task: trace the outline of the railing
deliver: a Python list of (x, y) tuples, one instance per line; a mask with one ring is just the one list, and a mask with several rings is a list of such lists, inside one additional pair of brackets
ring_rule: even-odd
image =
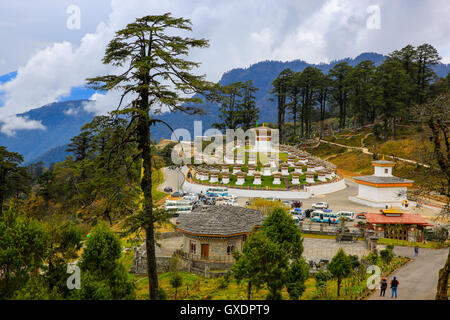
[(353, 247), (352, 245), (342, 246), (342, 248), (340, 245), (332, 248), (316, 248), (308, 247), (304, 248), (302, 255), (307, 261), (311, 260), (314, 261), (318, 261), (321, 259), (326, 259), (331, 260), (337, 253), (340, 248), (344, 250), (347, 255), (355, 255), (360, 258), (369, 254), (370, 250), (363, 248)]
[(180, 250), (179, 250), (175, 253), (179, 256), (184, 259), (193, 261), (209, 263), (234, 263), (234, 258), (230, 255), (216, 255), (209, 257), (205, 257), (200, 254), (187, 253)]

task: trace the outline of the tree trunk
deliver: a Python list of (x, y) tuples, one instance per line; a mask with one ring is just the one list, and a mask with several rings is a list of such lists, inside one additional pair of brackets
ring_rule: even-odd
[(396, 140), (396, 119), (397, 118), (393, 117), (392, 122), (392, 128), (393, 136), (393, 140)]
[(150, 134), (150, 120), (147, 112), (139, 116), (138, 130), (139, 142), (139, 148), (142, 152), (143, 166), (143, 176), (141, 182), (141, 188), (144, 195), (144, 201), (143, 208), (146, 220), (145, 228), (146, 234), (147, 270), (149, 281), (149, 295), (151, 300), (159, 300), (158, 281), (155, 252), (155, 241), (154, 222), (152, 196), (152, 178), (151, 157)]
[(340, 295), (340, 292), (341, 280), (342, 279), (338, 278), (337, 285), (337, 297), (341, 296)]
[(435, 300), (448, 300), (448, 283), (450, 271), (450, 250), (447, 258), (446, 263), (442, 269), (440, 269), (439, 273), (439, 277), (436, 296)]

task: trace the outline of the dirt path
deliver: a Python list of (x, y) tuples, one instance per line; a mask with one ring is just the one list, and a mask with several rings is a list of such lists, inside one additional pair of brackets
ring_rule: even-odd
[[(331, 144), (349, 149), (356, 150), (361, 150), (364, 154), (373, 155), (373, 153), (367, 150), (369, 149), (365, 147), (357, 147), (349, 146), (324, 140), (320, 140), (321, 144), (322, 142), (324, 143)], [(429, 166), (425, 164), (417, 162), (416, 161), (402, 158), (396, 157), (395, 160), (399, 160), (405, 162), (411, 163), (414, 164), (418, 164), (420, 165), (428, 168)], [(379, 156), (383, 156), (387, 158), (392, 158), (392, 156), (387, 155), (379, 154)]]
[[(398, 300), (434, 300), (438, 281), (438, 271), (444, 266), (448, 253), (448, 249), (425, 249), (419, 248), (419, 253), (418, 257), (414, 257), (414, 247), (404, 247), (396, 246), (393, 251), (398, 255), (404, 256), (414, 259), (388, 277), (388, 284), (392, 279), (395, 275), (399, 281), (398, 294)], [(380, 291), (376, 290), (369, 300), (391, 300), (391, 292), (388, 285), (385, 297), (379, 297)]]

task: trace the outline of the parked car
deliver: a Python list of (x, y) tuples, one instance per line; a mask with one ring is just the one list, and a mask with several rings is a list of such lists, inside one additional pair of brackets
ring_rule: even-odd
[(177, 191), (177, 192), (172, 193), (171, 196), (174, 197), (183, 197), (184, 195), (184, 193), (182, 192)]
[(356, 219), (361, 219), (366, 220), (365, 213), (360, 213), (356, 214)]
[(327, 202), (318, 202), (312, 205), (313, 210), (314, 209), (328, 209), (329, 206)]
[(227, 200), (236, 200), (237, 198), (235, 195), (229, 194), (222, 197), (224, 198), (222, 199)]
[(340, 211), (336, 213), (339, 215), (340, 215), (340, 217), (344, 219), (344, 218), (349, 221), (353, 221), (355, 218), (355, 214), (353, 212), (345, 211)]
[(165, 187), (163, 190), (164, 192), (171, 193), (173, 192), (173, 189), (170, 187)]
[(295, 223), (298, 224), (299, 224), (300, 220), (301, 220), (300, 217), (296, 215), (292, 215), (292, 219), (294, 219)]
[(206, 198), (213, 198), (217, 200), (217, 199), (222, 198), (218, 195), (220, 194), (214, 193), (208, 193), (206, 196)]
[(235, 199), (227, 199), (229, 200), (225, 200), (225, 205), (236, 206), (238, 206), (238, 201)]
[(293, 208), (301, 208), (303, 204), (301, 201), (293, 200), (295, 201), (292, 201), (290, 202), (290, 206)]
[(291, 201), (287, 200), (282, 200), (281, 202), (286, 206), (291, 207)]

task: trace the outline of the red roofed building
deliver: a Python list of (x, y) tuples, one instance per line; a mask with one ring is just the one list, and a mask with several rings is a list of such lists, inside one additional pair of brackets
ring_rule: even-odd
[(380, 210), (382, 213), (369, 213), (365, 214), (366, 220), (367, 218), (368, 229), (374, 230), (377, 236), (381, 238), (386, 238), (399, 240), (416, 241), (421, 242), (423, 241), (424, 229), (427, 226), (433, 226), (425, 220), (420, 214), (414, 214), (404, 213), (401, 211), (393, 209)]

